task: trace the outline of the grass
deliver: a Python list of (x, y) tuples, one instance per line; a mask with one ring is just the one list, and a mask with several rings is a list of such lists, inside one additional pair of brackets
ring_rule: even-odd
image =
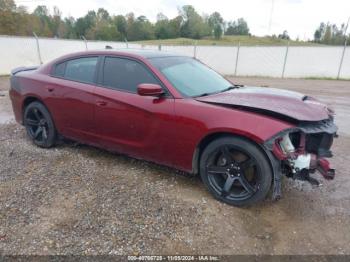
[[(138, 43), (148, 45), (194, 45), (197, 41), (197, 45), (207, 45), (230, 46), (236, 46), (240, 43), (243, 46), (255, 46), (259, 45), (272, 46), (285, 46), (288, 44), (288, 40), (281, 39), (273, 37), (268, 37), (246, 36), (225, 36), (218, 40), (209, 37), (197, 40), (196, 39), (182, 38), (171, 39), (149, 40), (137, 41), (134, 43)], [(290, 40), (290, 45), (295, 46), (317, 46), (321, 45), (312, 42), (298, 41)]]

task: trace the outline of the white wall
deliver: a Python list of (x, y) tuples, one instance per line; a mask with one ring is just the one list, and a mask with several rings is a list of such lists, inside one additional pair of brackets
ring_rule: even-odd
[(223, 74), (228, 75), (233, 75), (235, 71), (237, 51), (239, 49), (236, 47), (223, 47), (203, 46), (197, 47), (197, 52), (196, 57), (204, 63), (208, 65), (217, 71)]
[[(338, 71), (342, 53), (344, 47), (294, 47), (290, 48), (286, 67), (286, 75), (293, 77), (303, 77), (312, 76), (329, 77), (333, 77), (337, 76)], [(350, 65), (350, 60), (349, 60), (343, 64), (343, 68)], [(350, 75), (342, 75), (345, 77), (349, 77)]]
[[(281, 77), (286, 53), (286, 47), (276, 46), (241, 46), (238, 53), (238, 47), (208, 46), (199, 46), (196, 48), (193, 46), (162, 46), (162, 50), (174, 52), (185, 55), (194, 56), (195, 52), (197, 58), (219, 72), (226, 75), (234, 75), (236, 71), (238, 76), (254, 76)], [(337, 77), (341, 56), (343, 51), (343, 47), (298, 47), (290, 46), (288, 52), (284, 76), (287, 77)], [(5, 74), (9, 74), (14, 67), (38, 65), (39, 61), (35, 38), (31, 37), (22, 37), (0, 36), (0, 75)], [(60, 56), (71, 52), (82, 51), (86, 49), (84, 41), (80, 40), (69, 40), (41, 38), (39, 40), (41, 58), (44, 63)], [(126, 44), (122, 42), (88, 41), (88, 49), (103, 49), (107, 44), (115, 48), (126, 48)], [(340, 76), (343, 78), (350, 78), (350, 47), (347, 47)], [(132, 48), (158, 49), (158, 46), (134, 44), (129, 43), (127, 47)], [(237, 69), (236, 67), (237, 51), (238, 55)]]

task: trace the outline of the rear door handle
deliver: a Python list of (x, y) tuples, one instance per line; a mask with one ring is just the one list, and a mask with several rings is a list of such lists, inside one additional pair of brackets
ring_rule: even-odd
[(96, 105), (101, 106), (106, 106), (107, 104), (107, 102), (105, 101), (98, 101), (97, 100)]

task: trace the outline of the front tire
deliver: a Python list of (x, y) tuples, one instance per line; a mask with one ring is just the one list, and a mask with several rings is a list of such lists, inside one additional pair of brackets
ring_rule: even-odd
[(210, 143), (204, 150), (200, 159), (200, 174), (204, 183), (213, 196), (217, 199), (228, 204), (236, 206), (242, 206), (251, 205), (261, 201), (266, 197), (270, 189), (272, 180), (272, 171), (268, 160), (263, 152), (257, 146), (245, 139), (231, 136), (225, 136), (217, 139)]
[(57, 133), (54, 123), (50, 114), (46, 107), (41, 103), (36, 101), (31, 103), (25, 108), (24, 115), (24, 125), (26, 129), (28, 135), (33, 142), (35, 144), (40, 147), (47, 148), (54, 146), (56, 141)]

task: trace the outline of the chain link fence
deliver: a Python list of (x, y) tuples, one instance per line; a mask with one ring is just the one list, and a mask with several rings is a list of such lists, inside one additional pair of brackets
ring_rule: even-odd
[(1, 52), (0, 67), (0, 75), (8, 75), (13, 68), (21, 66), (31, 66), (47, 62), (51, 60), (67, 53), (88, 50), (103, 49), (107, 46), (111, 46), (115, 49), (126, 48), (138, 48), (158, 50), (174, 52), (182, 55), (193, 56), (211, 67), (220, 73), (225, 75), (248, 76), (277, 77), (312, 78), (337, 78), (350, 79), (350, 50), (346, 45), (342, 46), (242, 46), (170, 46), (146, 45), (123, 42), (96, 41), (56, 39), (29, 37), (0, 36), (0, 48)]

